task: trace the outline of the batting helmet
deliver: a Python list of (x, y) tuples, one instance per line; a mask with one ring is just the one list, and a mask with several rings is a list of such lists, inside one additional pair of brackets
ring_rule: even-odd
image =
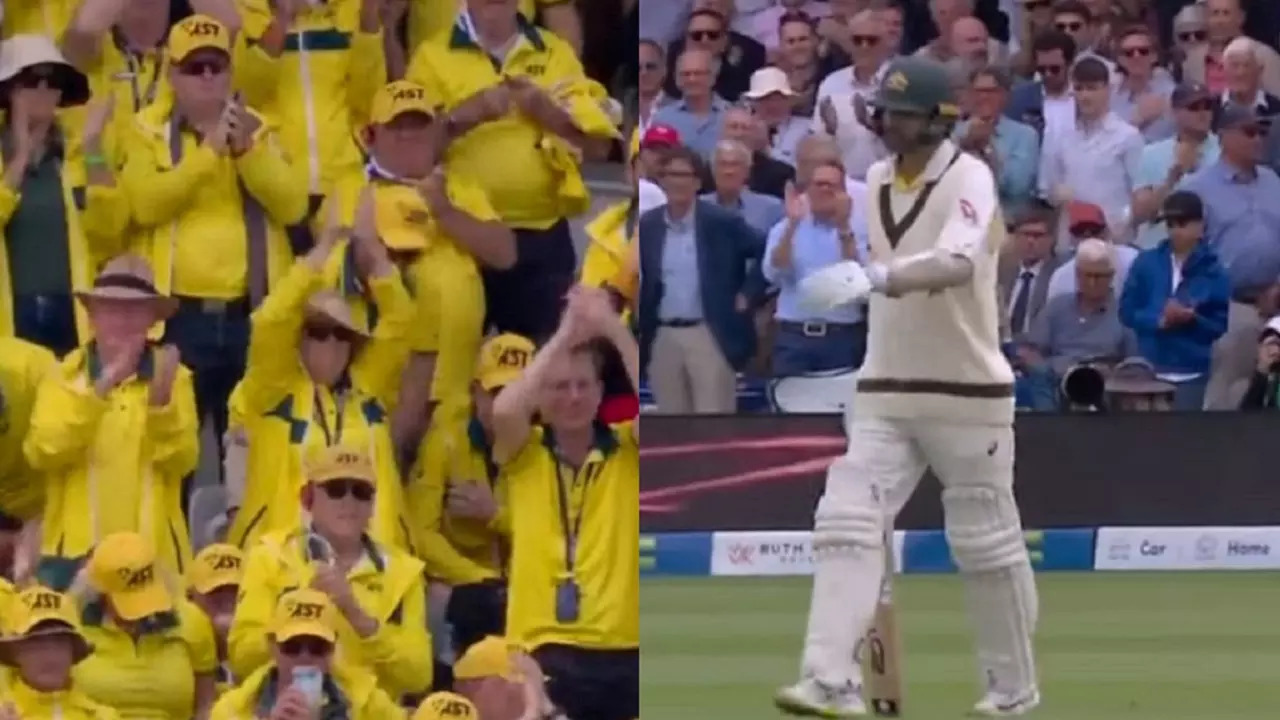
[(960, 111), (955, 99), (951, 75), (946, 66), (936, 61), (919, 57), (904, 57), (892, 62), (882, 77), (880, 84), (870, 104), (876, 114), (875, 122), (878, 127), (883, 121), (883, 113), (888, 111), (918, 114), (932, 120), (925, 137), (920, 138), (922, 143), (936, 142), (949, 135), (954, 122), (959, 118)]

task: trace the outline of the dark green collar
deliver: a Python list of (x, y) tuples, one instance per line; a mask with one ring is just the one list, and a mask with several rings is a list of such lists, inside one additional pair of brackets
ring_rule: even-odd
[[(450, 40), (450, 49), (470, 48), (483, 51), (475, 39), (470, 33), (464, 23), (460, 21), (454, 24)], [(546, 44), (542, 38), (539, 30), (522, 14), (517, 13), (517, 26), (519, 30), (535, 49), (540, 52), (546, 52)]]
[[(90, 380), (95, 382), (99, 379), (103, 370), (102, 363), (96, 348), (96, 342), (90, 342), (86, 350), (86, 367)], [(136, 377), (140, 380), (149, 382), (152, 378), (154, 367), (154, 346), (149, 343), (139, 361)]]
[[(618, 449), (619, 443), (612, 429), (605, 423), (596, 419), (593, 423), (593, 438), (592, 449), (597, 451), (606, 459)], [(550, 425), (543, 424), (543, 445), (554, 454), (558, 456), (558, 449), (553, 430)]]

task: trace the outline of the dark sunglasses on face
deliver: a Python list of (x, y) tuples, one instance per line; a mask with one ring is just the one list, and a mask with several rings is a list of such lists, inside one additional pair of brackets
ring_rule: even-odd
[(1213, 101), (1208, 99), (1204, 100), (1200, 100), (1187, 104), (1184, 108), (1185, 110), (1197, 112), (1203, 112), (1212, 111), (1213, 107)]
[(855, 47), (876, 47), (879, 43), (879, 37), (872, 35), (852, 35), (852, 42)]
[(305, 654), (311, 657), (326, 657), (332, 649), (330, 643), (316, 637), (294, 637), (283, 642), (279, 646), (283, 654), (292, 657), (297, 657)]
[(1062, 65), (1038, 65), (1036, 68), (1037, 73), (1043, 76), (1058, 76), (1064, 69)]
[(1077, 32), (1084, 28), (1084, 23), (1079, 21), (1073, 21), (1071, 22), (1061, 22), (1055, 23), (1056, 29), (1062, 32)]
[(375, 489), (372, 485), (364, 481), (347, 479), (348, 480), (332, 480), (321, 484), (321, 488), (327, 497), (333, 500), (340, 500), (345, 498), (349, 495), (359, 502), (370, 502), (374, 497)]
[(1152, 51), (1152, 48), (1145, 46), (1141, 46), (1137, 47), (1123, 48), (1121, 50), (1122, 54), (1128, 57), (1145, 57), (1150, 55)]
[(1177, 39), (1182, 42), (1186, 43), (1195, 42), (1204, 42), (1207, 38), (1207, 31), (1197, 30), (1177, 33)]
[(1083, 223), (1072, 227), (1068, 230), (1072, 236), (1079, 237), (1097, 237), (1103, 234), (1105, 229), (1103, 226), (1091, 223)]
[(56, 72), (50, 68), (44, 67), (38, 67), (36, 68), (29, 68), (20, 72), (15, 80), (16, 85), (24, 89), (32, 89), (44, 86), (51, 87), (56, 87)]
[(219, 75), (226, 71), (227, 67), (227, 63), (223, 61), (207, 60), (196, 60), (180, 64), (179, 69), (181, 74), (189, 76)]
[(309, 325), (303, 330), (308, 339), (319, 341), (327, 341), (333, 339), (345, 342), (351, 342), (356, 338), (350, 331), (340, 328), (322, 325)]
[(1183, 217), (1175, 216), (1173, 217), (1165, 217), (1165, 223), (1170, 227), (1183, 227), (1197, 222), (1197, 219), (1189, 217)]
[(690, 30), (689, 34), (690, 40), (698, 42), (719, 40), (723, 33), (719, 30)]
[(660, 63), (656, 62), (644, 62), (640, 63), (639, 69), (643, 72), (651, 72), (659, 70), (661, 67)]

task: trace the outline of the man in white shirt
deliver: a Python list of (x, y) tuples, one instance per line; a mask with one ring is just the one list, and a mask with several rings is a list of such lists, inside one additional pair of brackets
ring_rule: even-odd
[[(1102, 62), (1094, 58), (1082, 58), (1071, 68), (1071, 79), (1076, 108), (1075, 121), (1071, 126), (1047, 138), (1041, 158), (1039, 188), (1041, 195), (1055, 207), (1064, 207), (1074, 199), (1095, 204), (1101, 208), (1114, 238), (1128, 226), (1129, 200), (1137, 182), (1144, 143), (1140, 132), (1110, 111), (1110, 95), (1109, 74)], [(1064, 221), (1058, 235), (1061, 250), (1068, 246), (1069, 235)]]
[(887, 49), (876, 13), (866, 9), (854, 15), (849, 24), (853, 51), (853, 64), (833, 73), (823, 80), (818, 89), (816, 108), (811, 127), (813, 133), (834, 138), (841, 151), (841, 160), (851, 178), (863, 180), (870, 165), (886, 155), (882, 143), (866, 126), (865, 102), (875, 91), (882, 76)]
[(753, 73), (749, 90), (743, 96), (752, 106), (757, 116), (765, 125), (768, 136), (769, 156), (794, 166), (796, 146), (803, 137), (808, 134), (808, 121), (792, 114), (796, 93), (792, 90), (786, 73), (778, 67), (765, 67)]

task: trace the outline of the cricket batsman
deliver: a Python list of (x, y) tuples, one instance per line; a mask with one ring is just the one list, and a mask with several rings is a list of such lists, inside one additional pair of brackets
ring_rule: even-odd
[(884, 523), (900, 508), (885, 507), (890, 496), (907, 498), (928, 466), (941, 479), (946, 537), (965, 586), (985, 695), (975, 704), (975, 713), (992, 717), (1022, 715), (1040, 704), (1031, 640), (1038, 613), (1037, 593), (1013, 492), (1014, 375), (1000, 348), (996, 265), (1005, 234), (992, 173), (983, 161), (958, 149), (948, 138), (959, 113), (946, 68), (928, 59), (902, 58), (887, 69), (873, 102), (870, 123), (893, 154), (868, 172), (870, 257), (865, 267), (848, 260), (807, 277), (799, 290), (812, 306), (824, 309), (869, 299), (868, 354), (859, 374), (847, 453), (832, 464), (815, 515), (816, 570), (799, 682), (777, 692), (775, 704), (789, 714), (841, 718), (865, 716), (861, 670), (854, 660), (854, 646), (871, 624), (882, 584)]

